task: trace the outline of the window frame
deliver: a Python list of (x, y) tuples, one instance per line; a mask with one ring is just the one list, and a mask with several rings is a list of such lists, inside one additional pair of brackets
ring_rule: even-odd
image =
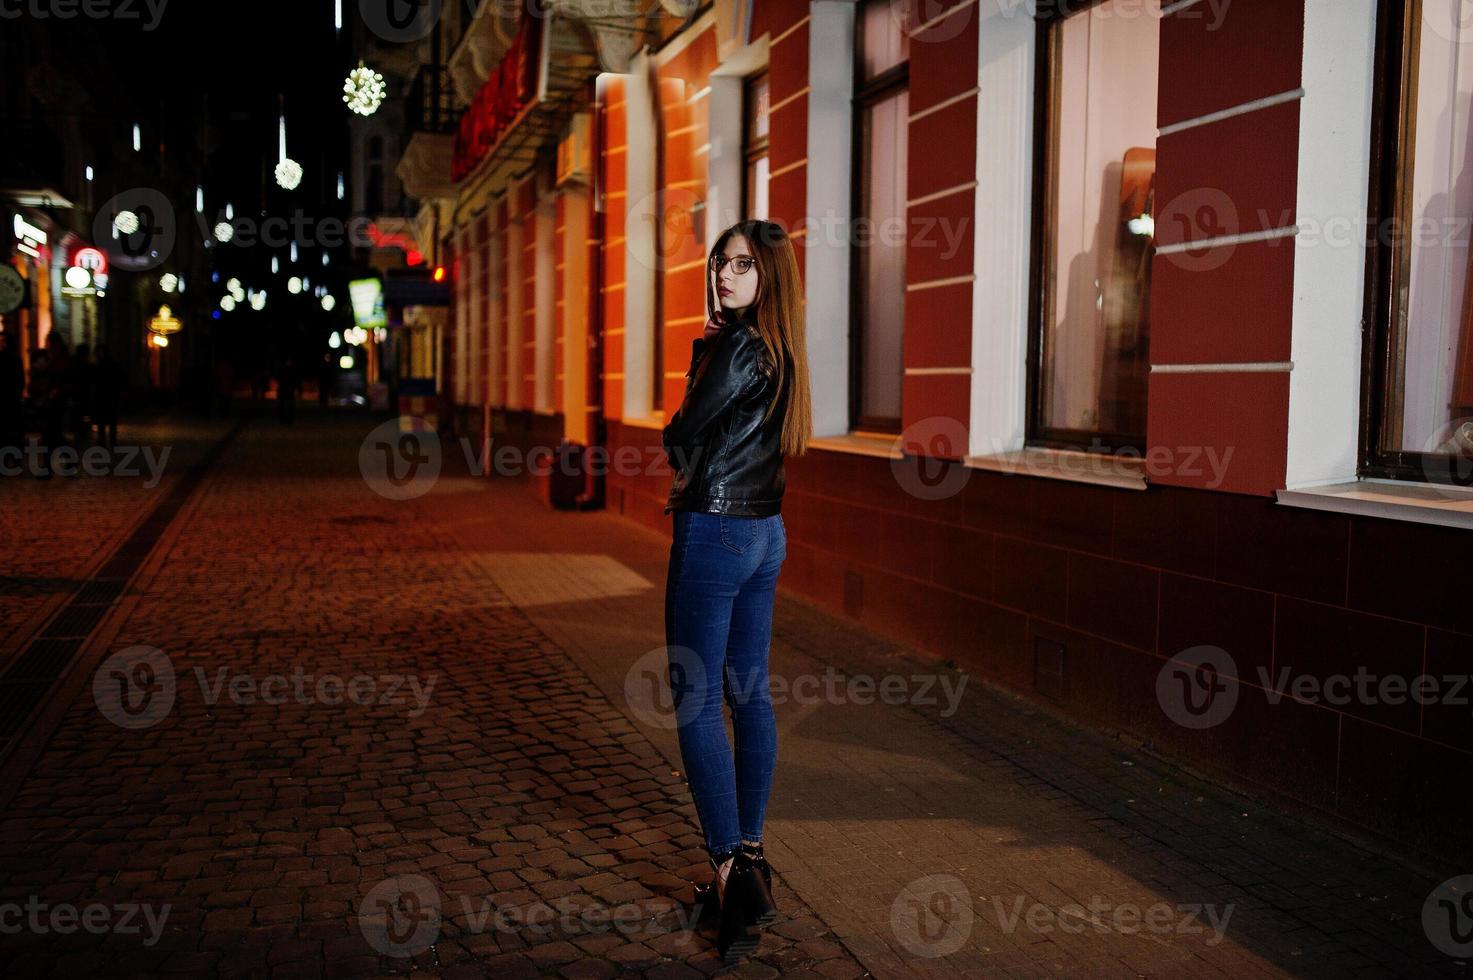
[[(770, 70), (765, 67), (742, 78), (742, 127), (741, 138), (742, 156), (741, 217), (745, 219), (751, 217), (753, 204), (750, 191), (750, 179), (752, 168), (756, 161), (768, 156), (770, 170), (770, 128), (771, 124), (770, 109)], [(769, 107), (768, 134), (755, 140), (752, 134), (753, 113), (749, 113), (756, 88), (764, 81), (768, 84)]]
[[(909, 57), (868, 80), (864, 79), (863, 32), (866, 0), (861, 0), (855, 7), (853, 46), (851, 117), (851, 185), (850, 214), (857, 220), (868, 213), (863, 203), (868, 199), (868, 184), (863, 166), (866, 148), (864, 119), (866, 111), (873, 105), (909, 88)], [(849, 388), (848, 407), (849, 429), (881, 433), (898, 433), (902, 432), (904, 397), (904, 364), (900, 364), (901, 382), (901, 414), (894, 417), (867, 415), (862, 412), (864, 371), (862, 318), (865, 310), (862, 274), (864, 248), (850, 247), (849, 252)]]
[(1391, 393), (1397, 361), (1395, 350), (1406, 338), (1398, 336), (1397, 324), (1408, 312), (1402, 302), (1394, 299), (1410, 277), (1409, 235), (1397, 230), (1411, 228), (1404, 218), (1409, 212), (1414, 179), (1415, 134), (1408, 131), (1414, 123), (1420, 37), (1411, 27), (1420, 23), (1422, 0), (1379, 0), (1377, 14), (1373, 98), (1371, 118), (1372, 141), (1368, 209), (1364, 315), (1362, 330), (1362, 373), (1359, 475), (1364, 478), (1469, 486), (1468, 476), (1455, 477), (1447, 462), (1458, 457), (1387, 448), (1385, 432), (1392, 405)]
[(1053, 244), (1057, 226), (1054, 202), (1058, 185), (1057, 132), (1062, 65), (1058, 53), (1062, 43), (1062, 24), (1069, 18), (1086, 14), (1107, 0), (1074, 0), (1073, 3), (1040, 6), (1035, 14), (1036, 28), (1033, 140), (1032, 203), (1033, 225), (1030, 258), (1025, 394), (1024, 443), (1028, 448), (1060, 449), (1117, 455), (1127, 452), (1139, 455), (1146, 451), (1146, 433), (1132, 434), (1044, 426), (1043, 396), (1044, 342), (1045, 325), (1053, 310), (1052, 283), (1058, 277), (1053, 265)]

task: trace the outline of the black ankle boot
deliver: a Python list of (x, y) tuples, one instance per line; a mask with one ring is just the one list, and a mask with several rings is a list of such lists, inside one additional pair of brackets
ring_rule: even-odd
[(738, 961), (753, 951), (759, 943), (762, 929), (774, 922), (778, 916), (769, 888), (758, 867), (745, 852), (738, 852), (728, 874), (720, 910), (720, 920), (717, 939), (717, 950), (725, 963), (730, 964)]
[(713, 868), (712, 880), (706, 884), (695, 884), (693, 904), (698, 919), (714, 918), (719, 911), (721, 896), (719, 881), (721, 865), (727, 860), (735, 857), (738, 852), (734, 850), (717, 855), (713, 855), (708, 858)]
[(765, 858), (762, 844), (751, 845), (743, 843), (741, 849), (761, 872), (770, 891), (771, 888), (772, 872)]

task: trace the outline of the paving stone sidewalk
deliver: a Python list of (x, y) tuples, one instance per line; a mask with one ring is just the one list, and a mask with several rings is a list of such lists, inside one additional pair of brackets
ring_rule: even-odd
[[(652, 744), (454, 543), (434, 515), (435, 499), (393, 502), (371, 492), (358, 471), (358, 448), (371, 423), (305, 412), (291, 430), (259, 418), (243, 431), (178, 516), (132, 592), (88, 646), (91, 659), (52, 739), (0, 819), (0, 908), (17, 908), (21, 930), (0, 930), (0, 976), (429, 976), (700, 977), (720, 970), (709, 927), (691, 928), (683, 901), (705, 866), (689, 794)], [(776, 895), (787, 915), (739, 975), (856, 977), (864, 971), (784, 882)], [(160, 650), (149, 695), (168, 708), (134, 729), (114, 723), (124, 699), (94, 699), (91, 679), (136, 646)], [(97, 928), (71, 929), (81, 915), (96, 915)]]
[[(766, 829), (784, 921), (766, 935), (757, 957), (732, 971), (716, 961), (709, 928), (683, 929), (681, 899), (706, 866), (671, 727), (657, 690), (667, 539), (610, 513), (553, 513), (519, 479), (469, 477), (452, 446), (432, 490), (408, 501), (372, 492), (358, 467), (364, 435), (380, 420), (305, 410), (293, 429), (259, 418), (240, 434), (160, 540), (135, 587), (92, 638), (56, 731), (0, 818), (0, 903), (98, 911), (103, 927), (64, 932), (53, 919), (0, 937), (0, 970), (7, 976), (603, 976), (1000, 977), (1461, 975), (1464, 965), (1434, 948), (1421, 918), (1428, 895), (1459, 868), (1420, 870), (1039, 711), (783, 593), (778, 600), (772, 661), (779, 723), (779, 766)], [(153, 674), (151, 696), (173, 695), (156, 719), (134, 728), (91, 683), (109, 659), (138, 646), (156, 648), (174, 682)], [(803, 681), (903, 677), (906, 704), (855, 695), (800, 697)]]

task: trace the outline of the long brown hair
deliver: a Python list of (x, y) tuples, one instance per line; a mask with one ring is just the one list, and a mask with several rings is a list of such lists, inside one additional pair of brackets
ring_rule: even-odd
[(755, 326), (776, 372), (776, 385), (763, 422), (770, 417), (787, 383), (789, 393), (783, 421), (781, 444), (784, 455), (803, 456), (812, 435), (812, 409), (807, 360), (802, 285), (792, 241), (779, 224), (770, 221), (757, 219), (741, 221), (727, 228), (716, 239), (707, 261), (708, 277), (706, 295), (707, 314), (715, 323), (728, 323), (736, 319), (720, 306), (716, 274), (710, 263), (715, 255), (722, 254), (733, 235), (741, 235), (747, 242), (759, 275), (755, 298), (744, 318)]

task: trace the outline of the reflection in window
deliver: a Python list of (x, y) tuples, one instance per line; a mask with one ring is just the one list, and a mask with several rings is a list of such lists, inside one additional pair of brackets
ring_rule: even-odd
[(1109, 449), (1143, 445), (1146, 421), (1150, 276), (1152, 255), (1159, 34), (1159, 16), (1143, 13), (1137, 0), (1109, 0), (1052, 21), (1041, 57), (1049, 59), (1049, 114), (1045, 138), (1046, 165), (1042, 313), (1035, 349), (1034, 406), (1030, 440), (1044, 444)]
[[(1473, 214), (1473, 129), (1469, 120), (1473, 96), (1473, 44), (1458, 43), (1466, 14), (1459, 0), (1426, 0), (1408, 5), (1404, 54), (1414, 90), (1405, 93), (1398, 176), (1393, 316), (1390, 343), (1386, 346), (1385, 403), (1380, 435), (1381, 447), (1388, 452), (1473, 458), (1473, 290), (1469, 290), (1469, 219)], [(1425, 459), (1417, 476), (1444, 479), (1468, 468)]]
[(900, 430), (903, 369), (902, 347), (905, 291), (906, 216), (909, 36), (903, 31), (903, 20), (885, 0), (866, 0), (857, 18), (856, 142), (859, 150), (853, 248), (857, 304), (852, 377), (851, 422), (857, 429)]
[(743, 154), (745, 170), (743, 215), (744, 219), (765, 219), (769, 218), (768, 197), (769, 165), (768, 142), (769, 86), (767, 73), (763, 72), (747, 80), (744, 89), (744, 107)]

